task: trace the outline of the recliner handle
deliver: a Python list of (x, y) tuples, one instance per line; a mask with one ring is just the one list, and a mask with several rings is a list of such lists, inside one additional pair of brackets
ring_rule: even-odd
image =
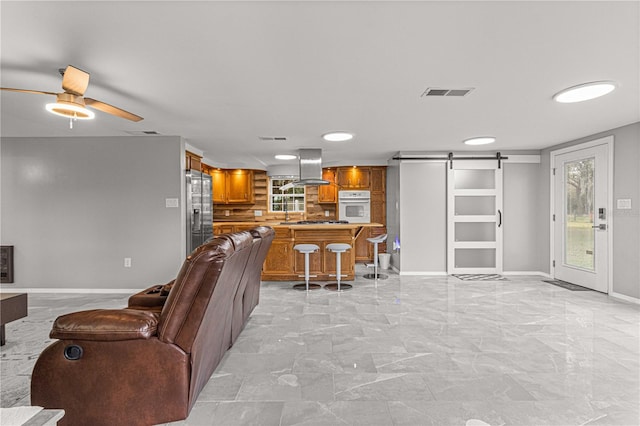
[(75, 361), (80, 359), (83, 355), (83, 350), (81, 346), (75, 345), (69, 345), (64, 348), (64, 357), (68, 360)]

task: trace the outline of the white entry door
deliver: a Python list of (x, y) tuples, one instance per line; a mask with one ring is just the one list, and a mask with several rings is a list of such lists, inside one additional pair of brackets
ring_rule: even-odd
[(503, 251), (502, 247), (503, 197), (503, 182), (502, 171), (497, 160), (454, 160), (448, 164), (448, 243), (447, 270), (448, 274), (501, 274), (502, 270)]
[(609, 195), (609, 143), (581, 147), (574, 147), (569, 151), (565, 150), (552, 152), (553, 187), (553, 253), (552, 270), (555, 278), (602, 292), (608, 292), (609, 280), (609, 229), (611, 210)]

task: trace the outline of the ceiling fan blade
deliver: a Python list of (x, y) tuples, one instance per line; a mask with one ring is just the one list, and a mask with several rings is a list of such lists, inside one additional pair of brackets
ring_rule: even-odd
[(63, 76), (62, 87), (65, 92), (77, 95), (82, 96), (88, 87), (90, 74), (86, 72), (70, 65), (68, 65), (64, 72)]
[(84, 98), (85, 104), (86, 105), (106, 113), (114, 115), (123, 118), (136, 122), (143, 120), (143, 118), (137, 115), (116, 107), (94, 99), (90, 98)]
[(53, 92), (40, 91), (23, 89), (10, 88), (6, 88), (2, 87), (0, 90), (27, 93), (36, 94), (57, 95), (57, 93)]

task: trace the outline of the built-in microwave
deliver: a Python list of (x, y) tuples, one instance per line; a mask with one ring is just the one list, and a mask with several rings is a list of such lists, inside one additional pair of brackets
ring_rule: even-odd
[(339, 220), (345, 220), (351, 223), (370, 223), (370, 212), (371, 208), (370, 201), (370, 191), (348, 191), (344, 190), (339, 192), (338, 203)]

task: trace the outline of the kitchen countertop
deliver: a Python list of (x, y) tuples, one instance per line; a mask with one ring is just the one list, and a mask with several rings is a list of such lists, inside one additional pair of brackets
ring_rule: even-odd
[(283, 227), (287, 227), (291, 229), (298, 230), (319, 229), (323, 230), (332, 229), (353, 229), (363, 227), (380, 227), (385, 225), (378, 223), (351, 223), (347, 224), (286, 224), (270, 225), (268, 226), (276, 227), (280, 226)]
[(248, 225), (257, 226), (284, 227), (297, 230), (300, 229), (352, 229), (362, 227), (381, 227), (385, 225), (378, 223), (360, 223), (338, 224), (334, 223), (304, 224), (299, 224), (295, 222), (283, 223), (285, 222), (257, 222), (235, 221), (237, 222), (229, 221), (221, 221), (215, 222), (214, 220), (213, 225), (219, 224), (230, 225)]

